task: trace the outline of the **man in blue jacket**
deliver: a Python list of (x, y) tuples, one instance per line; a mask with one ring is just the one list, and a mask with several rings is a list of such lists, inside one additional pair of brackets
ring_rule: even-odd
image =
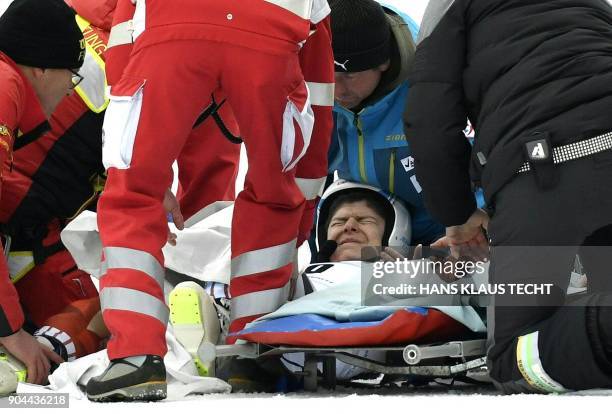
[(430, 244), (444, 234), (444, 227), (432, 219), (423, 204), (420, 185), (416, 178), (411, 150), (403, 130), (402, 116), (409, 87), (407, 80), (408, 71), (414, 55), (417, 24), (407, 16), (371, 0), (330, 0), (335, 68), (335, 97), (333, 138), (329, 154), (329, 172), (336, 170), (341, 178), (372, 185), (396, 195), (404, 202), (412, 217), (412, 244)]

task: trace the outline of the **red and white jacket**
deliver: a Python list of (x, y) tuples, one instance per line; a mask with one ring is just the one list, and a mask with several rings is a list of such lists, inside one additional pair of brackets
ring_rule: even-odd
[[(11, 168), (7, 160), (12, 160), (12, 148), (16, 135), (21, 139), (33, 135), (40, 135), (48, 129), (48, 124), (40, 102), (32, 86), (13, 61), (7, 56), (0, 52), (0, 168), (0, 178), (6, 168)], [(5, 257), (2, 251), (0, 258), (0, 336), (8, 336), (19, 330), (25, 319), (19, 303), (19, 298), (16, 291), (9, 278)]]
[[(103, 110), (104, 104), (104, 89), (100, 90), (99, 84), (92, 83), (92, 79), (100, 79), (99, 72), (105, 69), (96, 64), (82, 67), (80, 71), (86, 77), (77, 92), (65, 98), (58, 106), (48, 122), (32, 87), (9, 58), (0, 53), (0, 163), (5, 183), (4, 187), (0, 187), (0, 223), (8, 228), (20, 224), (12, 218), (47, 221), (55, 218), (64, 219), (76, 213), (90, 198), (89, 192), (77, 190), (90, 188), (90, 173), (101, 168), (100, 152), (101, 140), (102, 117), (89, 108), (88, 101)], [(80, 23), (89, 52), (103, 60), (114, 11), (117, 0), (65, 0), (82, 19)], [(0, 336), (7, 336), (17, 331), (23, 323), (23, 314), (17, 293), (10, 279), (4, 255), (0, 259)], [(23, 201), (32, 190), (35, 175), (40, 178), (41, 168), (58, 179), (54, 180), (60, 189), (46, 186), (44, 190), (54, 194), (72, 187), (73, 191), (63, 194), (58, 208), (52, 208), (53, 200), (49, 198), (35, 209)], [(53, 154), (53, 163), (47, 160), (59, 141), (65, 142), (72, 139), (75, 145), (64, 145), (64, 149)], [(78, 122), (87, 126), (90, 132), (80, 136), (81, 130), (75, 132), (73, 125)], [(87, 171), (74, 171), (65, 167), (77, 164), (81, 169), (86, 162)], [(15, 139), (17, 151), (13, 162), (12, 152)], [(86, 177), (76, 186), (72, 184), (82, 176)], [(20, 209), (29, 211), (27, 215), (15, 213)], [(78, 162), (68, 163), (70, 157)]]

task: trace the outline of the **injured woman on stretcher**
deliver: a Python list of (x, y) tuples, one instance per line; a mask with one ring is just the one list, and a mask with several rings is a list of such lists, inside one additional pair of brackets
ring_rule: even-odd
[[(420, 286), (436, 284), (474, 284), (486, 279), (486, 268), (460, 269), (447, 266), (450, 260), (442, 251), (427, 247), (410, 247), (410, 216), (404, 206), (393, 197), (373, 187), (339, 180), (332, 184), (321, 198), (317, 213), (316, 239), (319, 250), (317, 257), (309, 262), (300, 251), (298, 265), (303, 270), (286, 288), (288, 302), (278, 310), (259, 319), (237, 334), (240, 343), (254, 343), (275, 346), (309, 348), (368, 348), (357, 351), (357, 356), (385, 363), (386, 351), (375, 348), (412, 344), (429, 344), (483, 337), (486, 331), (481, 309), (466, 305), (459, 295), (435, 295), (419, 293)], [(230, 300), (227, 287), (230, 271), (230, 229), (232, 206), (225, 205), (203, 218), (196, 215), (177, 236), (176, 245), (164, 247), (167, 272), (167, 300), (170, 311), (170, 322), (167, 335), (169, 348), (165, 361), (168, 371), (168, 392), (170, 398), (192, 393), (227, 392), (229, 387), (215, 376), (223, 378), (233, 385), (230, 376), (215, 374), (215, 361), (201, 356), (203, 346), (224, 345), (230, 312)], [(95, 275), (99, 272), (99, 249), (94, 216), (84, 216), (73, 221), (62, 234), (62, 239), (75, 258), (79, 267)], [(66, 392), (78, 392), (78, 386), (99, 373), (106, 364), (106, 353), (102, 352), (62, 366), (50, 378), (51, 388)], [(335, 371), (338, 379), (349, 379), (363, 373), (365, 369), (337, 361)], [(282, 360), (287, 368), (297, 371), (303, 363), (304, 353), (283, 353)]]

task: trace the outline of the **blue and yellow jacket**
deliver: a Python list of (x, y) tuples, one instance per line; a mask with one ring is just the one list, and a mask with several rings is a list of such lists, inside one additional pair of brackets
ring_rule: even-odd
[(407, 79), (409, 65), (414, 53), (414, 39), (417, 35), (418, 25), (409, 17), (387, 6), (383, 6), (391, 24), (394, 40), (390, 69), (383, 76), (379, 86), (361, 109), (355, 112), (336, 104), (334, 108), (334, 129), (329, 155), (329, 172), (336, 170), (341, 178), (373, 185), (396, 195), (404, 202), (412, 217), (412, 244), (429, 244), (444, 234), (445, 227), (433, 220), (425, 208), (421, 194), (421, 188), (415, 176), (414, 162), (404, 131), (402, 117), (409, 87)]

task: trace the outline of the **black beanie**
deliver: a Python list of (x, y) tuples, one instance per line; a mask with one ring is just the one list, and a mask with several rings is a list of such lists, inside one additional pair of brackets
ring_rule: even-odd
[(75, 12), (62, 0), (15, 0), (0, 18), (0, 50), (17, 63), (27, 66), (43, 68), (68, 69), (76, 69), (82, 66), (85, 55), (85, 46), (82, 33), (75, 20)]
[(386, 16), (380, 4), (373, 0), (329, 0), (331, 12), (332, 41), (336, 72), (359, 72), (374, 68), (384, 63), (390, 58), (391, 48), (391, 28)]

